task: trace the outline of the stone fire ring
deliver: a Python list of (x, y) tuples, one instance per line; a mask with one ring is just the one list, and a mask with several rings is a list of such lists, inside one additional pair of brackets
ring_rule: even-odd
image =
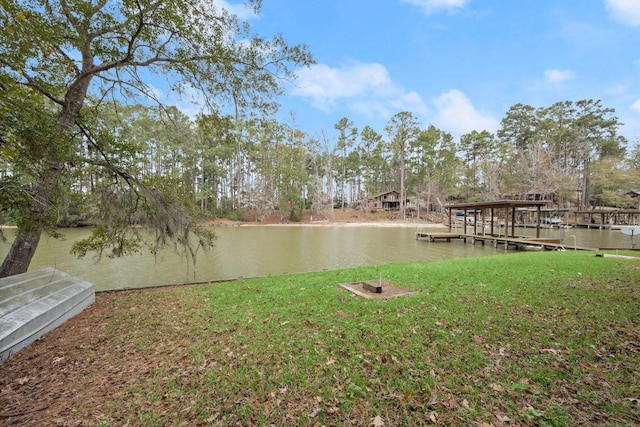
[[(386, 281), (371, 280), (369, 281), (362, 281), (338, 284), (340, 287), (355, 294), (362, 297), (372, 299), (386, 299), (410, 295), (417, 292), (398, 287)], [(376, 287), (378, 291), (381, 284), (381, 291), (376, 293)]]

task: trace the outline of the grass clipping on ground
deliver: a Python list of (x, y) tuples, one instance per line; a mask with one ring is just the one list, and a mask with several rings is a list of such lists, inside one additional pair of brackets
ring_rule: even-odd
[[(220, 284), (98, 294), (95, 305), (0, 366), (0, 424), (43, 425), (336, 425), (381, 426), (404, 425), (631, 425), (640, 423), (640, 261), (597, 257), (585, 252), (543, 252), (394, 265), (254, 279)], [(380, 277), (417, 293), (386, 301), (360, 298), (340, 288), (338, 284)]]

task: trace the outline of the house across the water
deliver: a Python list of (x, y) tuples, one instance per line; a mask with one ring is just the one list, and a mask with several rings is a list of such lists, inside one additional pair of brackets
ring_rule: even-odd
[(400, 210), (400, 192), (393, 190), (379, 194), (375, 196), (369, 200), (369, 208), (372, 209), (395, 210)]

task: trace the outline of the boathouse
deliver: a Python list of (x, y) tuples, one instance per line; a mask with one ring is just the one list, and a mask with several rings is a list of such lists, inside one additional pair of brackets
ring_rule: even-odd
[[(415, 233), (417, 239), (425, 238), (431, 241), (445, 241), (449, 242), (453, 239), (462, 239), (465, 243), (469, 240), (472, 244), (479, 243), (483, 245), (488, 242), (494, 246), (504, 245), (505, 249), (510, 246), (520, 248), (535, 247), (545, 249), (555, 249), (562, 248), (560, 239), (540, 238), (543, 208), (548, 202), (540, 201), (504, 200), (501, 201), (451, 204), (444, 206), (448, 213), (449, 233), (433, 233), (419, 230)], [(516, 227), (525, 225), (535, 227), (536, 231), (535, 237), (523, 236), (516, 235)], [(462, 224), (463, 232), (453, 232), (454, 225)], [(574, 250), (578, 248), (574, 244)]]
[(598, 209), (585, 211), (574, 211), (574, 223), (576, 227), (605, 229), (610, 228), (620, 228), (621, 226), (632, 225), (640, 225), (640, 210), (626, 210), (610, 208), (608, 209), (602, 208)]
[(465, 219), (463, 223), (464, 235), (487, 235), (487, 226), (489, 235), (494, 235), (499, 228), (504, 228), (503, 236), (513, 238), (518, 237), (515, 233), (516, 224), (523, 224), (530, 223), (536, 225), (536, 238), (540, 238), (540, 226), (542, 222), (541, 209), (549, 202), (543, 201), (503, 200), (504, 201), (481, 202), (450, 204), (445, 206), (448, 212), (449, 233), (455, 221), (454, 212), (462, 212)]

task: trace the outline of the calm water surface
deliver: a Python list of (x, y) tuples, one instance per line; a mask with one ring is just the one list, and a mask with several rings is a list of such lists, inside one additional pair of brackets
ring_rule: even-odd
[[(199, 254), (195, 271), (191, 263), (168, 250), (164, 251), (156, 258), (149, 254), (142, 254), (116, 259), (103, 259), (98, 263), (90, 257), (80, 260), (68, 253), (71, 245), (88, 234), (89, 230), (77, 229), (63, 230), (66, 239), (62, 241), (43, 236), (29, 270), (51, 266), (94, 283), (98, 290), (104, 290), (163, 285), (196, 281), (204, 281), (336, 269), (401, 262), (424, 261), (505, 253), (503, 248), (476, 246), (456, 241), (451, 243), (419, 241), (415, 239), (416, 227), (316, 226), (242, 226), (237, 227), (220, 227), (215, 229), (218, 238), (215, 248), (208, 252)], [(629, 237), (616, 230), (555, 229), (543, 230), (543, 236), (564, 239), (568, 250), (574, 244), (589, 247), (629, 247)], [(10, 243), (0, 243), (0, 257), (4, 258)], [(535, 229), (519, 230), (517, 234), (535, 234)], [(3, 230), (10, 241), (12, 230)]]

